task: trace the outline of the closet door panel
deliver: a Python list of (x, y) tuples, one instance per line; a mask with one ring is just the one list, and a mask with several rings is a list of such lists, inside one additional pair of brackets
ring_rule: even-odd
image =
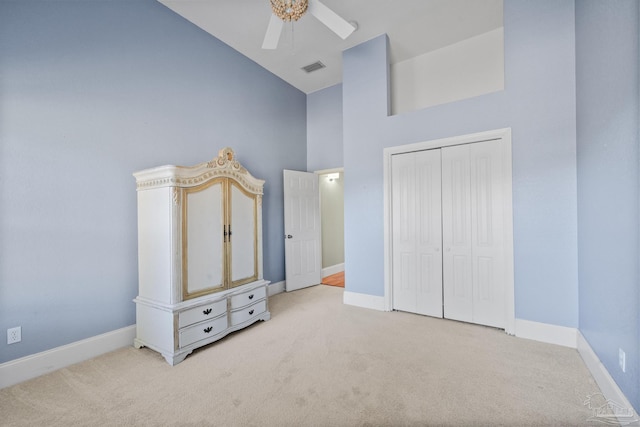
[(394, 260), (393, 273), (394, 291), (393, 301), (394, 309), (408, 311), (442, 318), (442, 267), (441, 206), (441, 174), (439, 150), (425, 151), (394, 156), (392, 160), (393, 204), (392, 211), (393, 219), (393, 254)]
[(416, 295), (419, 313), (438, 317), (442, 317), (442, 239), (441, 182), (441, 165), (440, 150), (429, 150), (415, 153), (416, 183), (416, 243), (416, 251), (418, 259), (417, 274), (418, 289)]
[(465, 145), (442, 148), (442, 207), (443, 253), (443, 282), (444, 304), (444, 317), (456, 320), (471, 322), (473, 318), (473, 293), (471, 196), (469, 158), (469, 146)]
[(417, 312), (416, 283), (415, 222), (415, 158), (413, 154), (392, 156), (392, 174), (393, 196), (392, 204), (393, 226), (393, 309), (411, 312)]
[(469, 146), (471, 183), (472, 228), (473, 232), (471, 241), (473, 258), (473, 274), (476, 279), (473, 296), (474, 304), (473, 322), (481, 324), (498, 327), (504, 327), (506, 323), (505, 314), (505, 275), (503, 221), (502, 167), (501, 150), (499, 143), (492, 141), (473, 144)]

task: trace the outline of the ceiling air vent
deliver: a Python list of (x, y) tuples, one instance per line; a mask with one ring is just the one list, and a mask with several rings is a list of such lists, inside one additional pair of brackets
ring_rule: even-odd
[(322, 63), (323, 62), (317, 61), (313, 63), (302, 67), (302, 69), (308, 73), (310, 73), (326, 67), (327, 66)]

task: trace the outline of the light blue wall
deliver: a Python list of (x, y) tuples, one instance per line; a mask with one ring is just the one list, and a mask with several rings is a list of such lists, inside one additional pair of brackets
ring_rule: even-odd
[(542, 1), (510, 0), (504, 2), (505, 54), (505, 91), (395, 116), (388, 116), (388, 86), (387, 37), (381, 36), (344, 52), (343, 96), (344, 142), (345, 194), (345, 260), (347, 291), (383, 296), (383, 148), (511, 126), (513, 142), (513, 179), (516, 318), (571, 327), (578, 327), (576, 145), (575, 112), (575, 12), (573, 1), (546, 0)]
[[(614, 379), (637, 409), (640, 409), (640, 326), (639, 226), (639, 83), (639, 3), (634, 0), (581, 0), (576, 3), (577, 117), (579, 283), (580, 330)], [(618, 348), (625, 350), (627, 359), (626, 374), (618, 366)]]
[(11, 345), (0, 339), (0, 363), (136, 323), (133, 299), (137, 293), (136, 193), (133, 171), (164, 164), (190, 165), (214, 158), (221, 147), (233, 146), (240, 161), (256, 176), (266, 180), (263, 208), (265, 278), (276, 282), (284, 279), (282, 168), (306, 170), (306, 95), (302, 93), (153, 0), (31, 1), (0, 1), (0, 331), (22, 325), (22, 343)]
[(314, 171), (343, 167), (343, 132), (342, 85), (339, 84), (307, 95), (307, 171)]

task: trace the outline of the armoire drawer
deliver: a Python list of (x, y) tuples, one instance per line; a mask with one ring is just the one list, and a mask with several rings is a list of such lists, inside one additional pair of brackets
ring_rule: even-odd
[(227, 300), (223, 298), (222, 300), (213, 302), (208, 304), (204, 304), (194, 308), (180, 312), (178, 315), (178, 328), (183, 328), (186, 326), (192, 325), (199, 322), (216, 317), (227, 311)]
[(179, 347), (184, 347), (199, 341), (218, 334), (226, 330), (228, 325), (227, 316), (221, 316), (221, 317), (179, 330)]
[(180, 328), (209, 319), (214, 318), (226, 312), (227, 306), (226, 299), (222, 299), (222, 300), (199, 306), (179, 313), (178, 326)]
[(242, 323), (251, 319), (258, 316), (266, 311), (266, 300), (263, 300), (255, 304), (232, 312), (231, 313), (231, 322), (232, 326)]
[(266, 297), (266, 286), (263, 286), (237, 295), (233, 295), (231, 298), (231, 310), (242, 307), (255, 302)]

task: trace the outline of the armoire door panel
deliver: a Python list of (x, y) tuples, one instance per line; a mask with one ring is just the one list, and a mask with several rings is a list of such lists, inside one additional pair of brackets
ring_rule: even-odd
[(219, 289), (223, 290), (225, 286), (224, 275), (224, 238), (223, 234), (224, 220), (223, 191), (224, 193), (224, 180), (215, 180), (203, 186), (184, 189), (185, 199), (183, 206), (183, 215), (186, 219), (183, 223), (183, 258), (184, 262), (183, 281), (184, 298), (190, 298)]
[(257, 230), (257, 205), (256, 196), (249, 194), (241, 189), (236, 183), (230, 183), (230, 196), (231, 204), (229, 225), (230, 265), (230, 274), (231, 286), (233, 287), (256, 280), (258, 273), (256, 230)]

